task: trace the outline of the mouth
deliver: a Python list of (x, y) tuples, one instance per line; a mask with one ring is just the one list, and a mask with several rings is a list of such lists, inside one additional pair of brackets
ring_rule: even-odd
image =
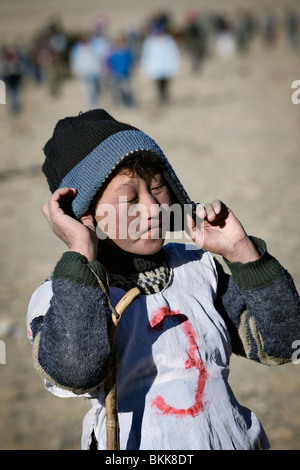
[(161, 236), (162, 230), (163, 228), (161, 223), (158, 224), (154, 225), (152, 225), (152, 224), (145, 229), (140, 231), (138, 234), (139, 236), (139, 238), (158, 238)]

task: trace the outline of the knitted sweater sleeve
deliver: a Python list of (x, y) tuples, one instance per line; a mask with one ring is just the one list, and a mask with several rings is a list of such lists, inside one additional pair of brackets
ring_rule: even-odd
[(257, 261), (244, 264), (226, 262), (231, 272), (231, 276), (225, 273), (220, 263), (216, 262), (219, 277), (218, 284), (218, 294), (216, 306), (226, 322), (232, 341), (233, 352), (267, 365), (276, 365), (291, 361), (293, 351), (293, 342), (300, 337), (300, 305), (299, 296), (291, 276), (280, 264), (277, 260), (268, 253), (265, 243), (259, 238), (251, 237), (261, 255)]
[(104, 269), (101, 264), (97, 261), (87, 263), (83, 256), (75, 252), (65, 252), (53, 271), (52, 286), (53, 293), (48, 310), (45, 314), (38, 315), (36, 314), (30, 325), (33, 337), (34, 361), (39, 373), (50, 383), (78, 394), (85, 393), (100, 385), (108, 375), (108, 366), (110, 354), (109, 332), (110, 312), (107, 296), (99, 284), (97, 278), (105, 279)]

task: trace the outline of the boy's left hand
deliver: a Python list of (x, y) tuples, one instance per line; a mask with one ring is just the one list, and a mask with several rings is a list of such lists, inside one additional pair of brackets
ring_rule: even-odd
[(221, 200), (215, 200), (211, 203), (201, 204), (197, 205), (196, 213), (198, 217), (197, 226), (190, 216), (188, 216), (187, 224), (188, 228), (188, 234), (197, 246), (213, 253), (221, 255), (230, 262), (240, 262), (244, 263), (254, 261), (260, 257), (259, 253), (244, 229), (242, 225), (229, 208)]

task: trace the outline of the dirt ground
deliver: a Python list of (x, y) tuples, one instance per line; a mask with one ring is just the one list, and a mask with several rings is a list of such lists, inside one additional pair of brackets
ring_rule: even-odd
[[(299, 289), (300, 285), (300, 220), (299, 216), (300, 198), (299, 183), (300, 105), (291, 103), (292, 81), (300, 79), (299, 56), (288, 47), (283, 34), (277, 48), (264, 47), (257, 38), (247, 54), (234, 56), (230, 61), (223, 61), (215, 54), (211, 55), (197, 74), (191, 73), (187, 56), (183, 53), (180, 74), (172, 83), (170, 104), (157, 106), (153, 85), (136, 72), (133, 83), (138, 105), (130, 109), (114, 104), (109, 93), (100, 95), (99, 105), (105, 108), (117, 119), (130, 122), (152, 136), (165, 151), (192, 198), (197, 201), (206, 201), (216, 198), (224, 200), (236, 213), (249, 233), (266, 239), (269, 249), (291, 273)], [(65, 248), (51, 232), (41, 213), (41, 205), (49, 197), (49, 190), (40, 169), (44, 157), (42, 149), (58, 119), (84, 110), (82, 91), (76, 79), (65, 81), (59, 97), (52, 99), (46, 86), (28, 82), (23, 91), (23, 112), (16, 118), (10, 115), (8, 105), (0, 105), (0, 202), (0, 264), (0, 338), (6, 346), (6, 364), (0, 364), (0, 450), (79, 449), (82, 418), (90, 406), (83, 399), (59, 399), (45, 392), (42, 381), (33, 368), (31, 348), (26, 336), (26, 313), (31, 294), (51, 271)], [(273, 449), (300, 449), (300, 364), (268, 368), (234, 356), (232, 363), (230, 382), (239, 401), (254, 411), (261, 420)], [(0, 39), (16, 30), (27, 38), (44, 17), (37, 1), (29, 0), (24, 14), (19, 0), (2, 3)], [(72, 1), (72, 11), (67, 15), (67, 1), (51, 2), (64, 16), (67, 26), (84, 24), (96, 2), (80, 2)], [(127, 5), (138, 19), (147, 14), (136, 0), (129, 0)], [(121, 2), (105, 2), (107, 14), (115, 14)], [(166, 7), (173, 6), (178, 14), (181, 4), (179, 0), (165, 2)], [(161, 2), (151, 3), (154, 10)]]

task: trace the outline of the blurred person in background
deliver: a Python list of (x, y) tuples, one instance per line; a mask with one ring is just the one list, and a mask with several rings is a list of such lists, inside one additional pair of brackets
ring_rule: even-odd
[(198, 71), (202, 63), (204, 58), (207, 54), (208, 40), (208, 35), (204, 25), (203, 25), (199, 16), (197, 12), (193, 11), (188, 11), (186, 14), (184, 33), (184, 39), (185, 47), (190, 58), (191, 62), (191, 68), (193, 72)]
[(236, 50), (236, 39), (234, 30), (231, 23), (225, 15), (221, 14), (216, 17), (215, 23), (216, 33), (216, 50), (217, 54), (220, 58), (224, 60), (228, 60), (235, 56)]
[(150, 27), (150, 33), (145, 39), (142, 46), (140, 63), (141, 69), (145, 76), (154, 81), (159, 102), (163, 103), (167, 101), (169, 97), (169, 85), (171, 80), (178, 74), (180, 65), (180, 56), (179, 49), (176, 42), (173, 38), (167, 31), (166, 22), (161, 19), (158, 19), (153, 22)]
[(101, 89), (103, 89), (108, 83), (110, 79), (109, 72), (108, 59), (111, 52), (111, 41), (107, 33), (108, 23), (107, 19), (102, 15), (97, 15), (92, 24), (92, 33), (90, 39), (90, 43), (94, 53), (96, 56), (100, 67), (100, 71)]
[(292, 10), (288, 10), (286, 14), (286, 29), (288, 40), (290, 45), (293, 50), (297, 51), (299, 50), (300, 40), (300, 11), (298, 14), (294, 11)]
[(236, 35), (237, 47), (239, 52), (248, 52), (251, 40), (252, 40), (255, 29), (255, 24), (251, 14), (246, 10), (242, 9), (238, 9), (237, 14), (237, 20), (235, 30)]
[(265, 14), (263, 18), (263, 38), (266, 45), (272, 47), (276, 47), (278, 44), (279, 37), (278, 22), (277, 18), (274, 12), (270, 9), (268, 9)]
[(8, 45), (3, 47), (1, 55), (1, 73), (2, 79), (6, 86), (10, 108), (11, 114), (16, 115), (21, 112), (21, 88), (23, 73), (23, 67), (22, 60), (17, 47), (13, 45)]
[(66, 78), (68, 71), (67, 56), (68, 42), (67, 37), (60, 22), (59, 18), (55, 17), (51, 17), (48, 24), (46, 26), (36, 37), (31, 49), (31, 55), (34, 75), (35, 74), (36, 81), (45, 83), (48, 87), (51, 97), (55, 97), (59, 96), (62, 87), (63, 79)]
[(134, 68), (134, 58), (133, 53), (128, 43), (124, 34), (120, 34), (114, 42), (108, 61), (113, 87), (113, 97), (116, 103), (122, 103), (126, 106), (132, 106), (134, 102), (131, 86), (131, 79)]
[(98, 58), (92, 45), (88, 35), (84, 34), (79, 41), (76, 42), (72, 47), (70, 53), (70, 61), (71, 69), (75, 76), (80, 80), (83, 85), (87, 109), (97, 109), (100, 89), (100, 82), (101, 66)]

